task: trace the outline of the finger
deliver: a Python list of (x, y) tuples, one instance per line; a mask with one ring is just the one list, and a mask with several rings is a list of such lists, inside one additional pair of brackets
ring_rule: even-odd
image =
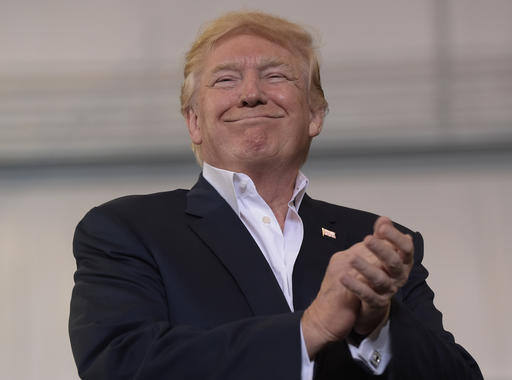
[(402, 274), (404, 270), (402, 259), (400, 255), (395, 249), (388, 241), (376, 238), (375, 236), (369, 236), (364, 239), (364, 243), (367, 248), (380, 260), (383, 265), (384, 270), (393, 278), (399, 278)]
[(390, 297), (387, 295), (383, 295), (376, 293), (373, 289), (364, 282), (359, 280), (354, 277), (349, 275), (344, 275), (341, 279), (342, 284), (349, 290), (355, 294), (361, 301), (367, 303), (370, 307), (375, 308), (381, 308), (386, 307), (389, 301)]
[(388, 241), (396, 248), (397, 248), (402, 257), (403, 262), (406, 264), (412, 263), (413, 257), (414, 247), (412, 238), (410, 235), (402, 233), (392, 225), (385, 223), (378, 227), (378, 229), (376, 232), (376, 236), (380, 238)]
[(376, 293), (381, 294), (386, 294), (391, 295), (397, 292), (397, 288), (395, 285), (395, 281), (385, 272), (377, 266), (371, 264), (363, 258), (358, 256), (352, 260), (352, 265), (362, 276), (364, 280)]
[(378, 235), (378, 231), (383, 225), (388, 224), (392, 226), (392, 220), (389, 218), (385, 216), (381, 216), (379, 217), (378, 217), (374, 224), (374, 232), (377, 236)]

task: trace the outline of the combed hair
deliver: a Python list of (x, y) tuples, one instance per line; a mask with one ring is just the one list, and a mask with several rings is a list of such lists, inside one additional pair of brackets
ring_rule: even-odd
[[(321, 85), (319, 63), (312, 35), (300, 25), (270, 14), (254, 11), (239, 11), (227, 13), (205, 25), (200, 31), (198, 36), (185, 56), (184, 75), (184, 80), (181, 90), (181, 112), (186, 117), (192, 105), (202, 66), (206, 57), (220, 39), (229, 35), (250, 34), (262, 37), (300, 55), (306, 64), (308, 76), (309, 98), (311, 109), (327, 113), (328, 105)], [(192, 144), (192, 148), (197, 160), (201, 164), (200, 150), (198, 145)]]

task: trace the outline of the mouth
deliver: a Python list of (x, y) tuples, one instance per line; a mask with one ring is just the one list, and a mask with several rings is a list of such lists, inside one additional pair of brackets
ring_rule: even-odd
[(285, 116), (283, 115), (278, 115), (280, 114), (272, 115), (264, 114), (262, 115), (251, 115), (236, 117), (232, 118), (234, 117), (224, 119), (225, 122), (230, 122), (230, 123), (234, 122), (247, 121), (255, 121), (260, 120), (277, 119), (282, 118)]

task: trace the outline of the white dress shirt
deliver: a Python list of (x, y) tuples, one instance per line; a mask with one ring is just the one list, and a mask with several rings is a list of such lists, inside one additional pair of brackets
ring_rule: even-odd
[[(246, 227), (260, 249), (272, 270), (290, 308), (294, 312), (292, 278), (293, 268), (302, 243), (304, 232), (303, 224), (298, 212), (309, 181), (300, 170), (296, 180), (292, 197), (288, 203), (288, 208), (283, 231), (271, 209), (258, 193), (251, 178), (245, 174), (233, 172), (216, 168), (204, 162), (203, 167), (203, 177), (210, 183), (232, 208)], [(359, 347), (349, 344), (349, 348), (353, 358), (364, 363), (369, 370), (377, 375), (382, 374), (391, 358), (389, 331), (389, 321), (377, 329), (360, 343)], [(302, 357), (301, 380), (312, 380), (314, 362), (309, 360), (303, 335), (300, 328)]]

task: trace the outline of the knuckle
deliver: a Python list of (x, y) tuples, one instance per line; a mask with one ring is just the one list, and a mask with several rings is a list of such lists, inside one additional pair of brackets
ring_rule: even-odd
[(375, 295), (369, 292), (361, 292), (358, 296), (361, 300), (371, 305), (374, 304), (375, 300)]
[(352, 267), (359, 268), (361, 267), (363, 263), (361, 258), (359, 256), (355, 255), (349, 259), (349, 263)]
[(396, 274), (398, 274), (402, 272), (402, 261), (397, 258), (393, 258), (395, 259), (392, 259), (388, 266), (391, 273)]
[(374, 248), (376, 245), (378, 239), (377, 239), (373, 236), (369, 235), (367, 236), (366, 236), (363, 242), (364, 242), (366, 246), (370, 248)]
[(384, 296), (378, 296), (376, 300), (377, 306), (381, 307), (381, 308), (386, 306), (388, 302), (388, 298)]
[(377, 277), (373, 282), (376, 288), (378, 289), (382, 289), (386, 284), (385, 285), (385, 280), (381, 277)]
[(379, 275), (374, 281), (375, 288), (379, 290), (387, 290), (392, 286), (391, 282), (387, 277), (383, 275)]

